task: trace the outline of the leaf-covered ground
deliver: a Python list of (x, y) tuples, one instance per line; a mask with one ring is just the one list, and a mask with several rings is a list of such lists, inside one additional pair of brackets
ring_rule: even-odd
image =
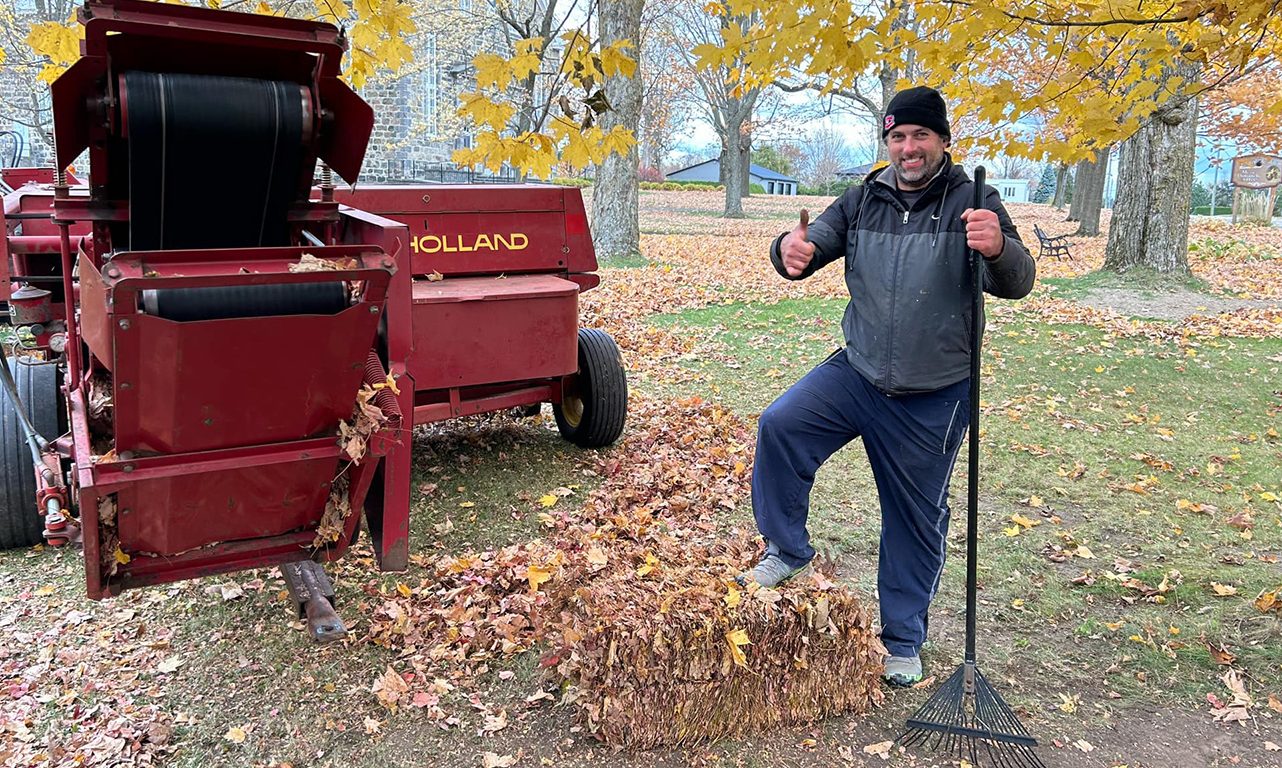
[[(334, 570), (342, 614), (354, 631), (342, 647), (313, 648), (290, 615), (279, 574), (264, 571), (140, 591), (101, 604), (84, 600), (77, 554), (35, 550), (0, 554), (0, 765), (522, 765), (956, 765), (958, 761), (889, 747), (903, 720), (961, 659), (962, 525), (956, 525), (924, 659), (932, 680), (920, 690), (893, 693), (871, 714), (782, 729), (694, 749), (624, 755), (600, 746), (572, 716), (574, 695), (547, 665), (554, 634), (541, 620), (557, 591), (606, 573), (662, 585), (702, 549), (751, 536), (748, 476), (756, 415), (779, 393), (839, 344), (844, 284), (832, 268), (801, 284), (779, 280), (763, 257), (770, 238), (792, 225), (799, 205), (821, 211), (825, 198), (751, 198), (746, 220), (721, 220), (719, 194), (654, 192), (642, 194), (643, 258), (602, 268), (603, 285), (583, 297), (583, 323), (608, 329), (623, 349), (633, 391), (627, 432), (618, 446), (603, 452), (582, 452), (561, 441), (548, 413), (529, 420), (502, 414), (440, 425), (417, 433), (412, 567), (404, 574), (379, 574), (365, 546)], [(1276, 766), (1282, 737), (1282, 375), (1282, 229), (1232, 229), (1217, 221), (1194, 220), (1193, 279), (1172, 292), (1160, 281), (1117, 283), (1093, 273), (1103, 261), (1105, 237), (1075, 240), (1076, 260), (1042, 263), (1036, 293), (1023, 303), (993, 303), (984, 357), (980, 665), (1043, 741), (1042, 758), (1051, 766)], [(817, 478), (812, 526), (830, 574), (873, 604), (878, 512), (867, 464), (857, 443), (837, 454)], [(1012, 205), (1012, 215), (1030, 241), (1034, 222), (1053, 235), (1076, 228), (1048, 206)], [(962, 470), (953, 483), (953, 509), (961, 514), (967, 481)], [(1187, 309), (1159, 314), (1143, 307), (1175, 304), (1177, 294)], [(746, 662), (769, 649), (746, 645)]]

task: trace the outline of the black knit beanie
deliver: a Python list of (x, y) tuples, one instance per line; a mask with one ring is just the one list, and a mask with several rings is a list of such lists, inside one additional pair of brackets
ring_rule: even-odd
[(883, 138), (897, 125), (919, 125), (932, 130), (948, 141), (951, 135), (947, 116), (947, 109), (942, 95), (934, 88), (919, 86), (898, 92), (890, 101), (885, 114), (882, 134)]

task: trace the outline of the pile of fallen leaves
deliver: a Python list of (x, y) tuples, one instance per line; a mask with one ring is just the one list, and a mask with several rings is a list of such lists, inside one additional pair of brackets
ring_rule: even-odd
[(742, 537), (710, 549), (686, 549), (672, 539), (652, 541), (650, 559), (635, 567), (616, 568), (603, 575), (580, 574), (568, 579), (555, 604), (560, 611), (551, 624), (552, 650), (544, 660), (573, 686), (565, 696), (589, 731), (608, 745), (629, 749), (687, 746), (784, 725), (809, 722), (840, 713), (861, 713), (882, 700), (878, 679), (884, 652), (870, 617), (857, 598), (818, 573), (807, 582), (778, 591), (751, 586), (745, 593), (734, 584), (733, 577), (755, 553), (755, 546)]
[[(619, 448), (599, 456), (593, 471), (604, 479), (577, 510), (551, 504), (539, 515), (549, 533), (545, 539), (485, 552), (443, 555), (419, 560), (428, 573), (417, 585), (400, 585), (389, 595), (370, 590), (381, 602), (372, 615), (367, 641), (397, 650), (401, 669), (388, 668), (370, 690), (389, 709), (412, 705), (446, 728), (452, 717), (442, 703), (449, 675), (460, 669), (482, 670), (496, 661), (546, 644), (545, 667), (571, 685), (562, 701), (572, 703), (591, 731), (609, 744), (633, 748), (701, 742), (787, 722), (811, 721), (836, 712), (861, 712), (880, 698), (876, 683), (882, 652), (870, 619), (855, 596), (822, 578), (782, 591), (737, 589), (731, 579), (754, 560), (759, 546), (743, 532), (725, 536), (709, 512), (735, 508), (747, 496), (752, 438), (750, 426), (725, 408), (696, 398), (660, 402), (637, 398), (631, 403), (629, 430)], [(755, 700), (774, 702), (748, 717), (742, 714)]]

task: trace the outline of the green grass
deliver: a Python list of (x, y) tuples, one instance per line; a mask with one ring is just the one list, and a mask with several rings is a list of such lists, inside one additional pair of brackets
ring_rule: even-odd
[[(1087, 326), (1050, 326), (1018, 314), (1011, 321), (990, 323), (984, 356), (983, 419), (981, 622), (1010, 641), (995, 653), (996, 662), (1021, 658), (1056, 667), (1095, 686), (1107, 667), (1110, 686), (1129, 695), (1166, 697), (1191, 702), (1223, 685), (1200, 637), (1231, 645), (1241, 664), (1274, 690), (1282, 683), (1282, 629), (1251, 605), (1257, 593), (1282, 586), (1276, 558), (1282, 551), (1282, 505), (1268, 500), (1270, 493), (1282, 499), (1282, 440), (1276, 437), (1282, 400), (1278, 392), (1282, 340), (1206, 339), (1180, 344), (1169, 339), (1121, 338)], [(693, 375), (683, 380), (655, 383), (662, 393), (712, 396), (751, 418), (840, 344), (842, 301), (810, 299), (769, 304), (720, 306), (654, 318), (653, 323), (697, 336), (703, 353), (684, 363)], [(874, 585), (879, 509), (865, 456), (857, 441), (834, 456), (819, 472), (812, 498), (811, 531), (818, 549), (841, 560), (840, 572), (864, 590)], [(965, 469), (953, 477), (950, 558), (938, 606), (958, 606), (962, 595)], [(1158, 603), (1121, 584), (1129, 576), (1156, 588), (1169, 573), (1170, 588)], [(1253, 525), (1248, 539), (1227, 520), (1249, 509)], [(1211, 583), (1235, 587), (1236, 595), (1217, 597)], [(1087, 276), (1082, 286), (1117, 285), (1106, 278)], [(1096, 579), (1092, 586), (1074, 585), (1073, 579), (1088, 572)], [(1036, 524), (1025, 530), (1010, 520), (1017, 514)], [(1134, 574), (1117, 573), (1123, 561), (1139, 569)]]
[(538, 516), (544, 510), (537, 501), (557, 488), (567, 488), (574, 492), (557, 503), (563, 507), (579, 505), (600, 480), (589, 470), (597, 454), (579, 449), (560, 437), (547, 405), (539, 417), (520, 419), (502, 413), (466, 419), (419, 431), (415, 435), (413, 478), (411, 492), (411, 552), (442, 551), (454, 553), (494, 548), (539, 537), (543, 528)]
[(1059, 298), (1072, 299), (1081, 299), (1094, 291), (1112, 289), (1130, 292), (1149, 298), (1178, 290), (1186, 290), (1214, 296), (1215, 291), (1206, 281), (1191, 275), (1174, 276), (1143, 267), (1135, 267), (1122, 274), (1108, 270), (1100, 270), (1072, 278), (1040, 278), (1039, 283), (1056, 288), (1054, 295)]

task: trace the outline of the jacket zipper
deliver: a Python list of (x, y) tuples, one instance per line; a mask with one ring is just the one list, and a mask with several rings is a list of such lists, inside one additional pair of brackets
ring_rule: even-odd
[[(898, 266), (900, 259), (900, 251), (896, 249), (894, 256), (892, 279), (890, 318), (887, 339), (886, 369), (884, 382), (886, 392), (891, 389), (895, 332), (896, 301), (894, 299), (897, 293), (898, 277)], [(902, 224), (907, 224), (911, 208), (904, 208), (902, 212)], [(897, 241), (902, 240), (897, 237)]]

